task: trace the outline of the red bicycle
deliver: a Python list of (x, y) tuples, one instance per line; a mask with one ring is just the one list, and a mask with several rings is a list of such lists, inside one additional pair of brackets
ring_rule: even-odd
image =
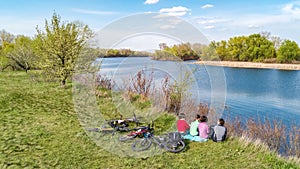
[(153, 124), (151, 128), (150, 125), (150, 123), (148, 126), (143, 126), (132, 129), (133, 131), (126, 135), (119, 137), (119, 141), (123, 141), (121, 142), (125, 141), (132, 140), (137, 137), (142, 138), (144, 137), (144, 134), (149, 132), (152, 133), (153, 131)]

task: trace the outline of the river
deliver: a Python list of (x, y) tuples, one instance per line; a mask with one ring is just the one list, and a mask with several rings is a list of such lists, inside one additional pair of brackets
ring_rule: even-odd
[[(229, 112), (231, 117), (238, 116), (244, 119), (253, 118), (264, 118), (282, 120), (286, 124), (295, 123), (299, 125), (298, 121), (300, 120), (300, 71), (268, 69), (238, 68), (208, 66), (193, 64), (189, 61), (184, 63), (188, 70), (192, 70), (196, 81), (196, 86), (193, 87), (192, 93), (199, 93), (197, 98), (199, 102), (205, 102), (209, 103), (212, 99), (212, 91), (215, 90), (214, 93), (221, 93), (221, 102), (223, 98), (226, 106), (223, 115)], [(112, 76), (118, 81), (122, 77), (130, 78), (135, 73), (143, 67), (149, 68), (154, 67), (156, 70), (155, 77), (158, 84), (160, 80), (166, 74), (175, 75), (179, 68), (171, 61), (155, 61), (145, 57), (130, 57), (128, 58), (105, 58), (102, 63), (101, 70), (101, 74)], [(214, 81), (211, 79), (218, 79)], [(211, 85), (213, 81), (215, 84)]]

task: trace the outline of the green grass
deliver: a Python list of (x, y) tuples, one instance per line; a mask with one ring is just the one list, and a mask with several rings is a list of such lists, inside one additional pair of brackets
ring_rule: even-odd
[[(274, 154), (255, 147), (253, 145), (245, 146), (236, 139), (230, 139), (223, 143), (215, 143), (210, 141), (203, 143), (187, 142), (187, 149), (183, 152), (176, 154), (165, 152), (165, 153), (147, 158), (139, 158), (121, 157), (111, 153), (103, 149), (94, 142), (88, 136), (80, 125), (72, 101), (72, 88), (62, 89), (56, 83), (35, 82), (31, 80), (30, 75), (23, 72), (0, 72), (0, 168), (111, 168), (213, 168), (290, 168), (300, 168), (299, 166), (278, 157)], [(98, 101), (101, 103), (102, 111), (110, 112), (116, 112), (111, 99), (107, 97), (103, 97)], [(158, 129), (163, 130), (172, 126), (163, 126), (163, 123), (174, 120), (172, 116), (164, 115), (155, 121)]]

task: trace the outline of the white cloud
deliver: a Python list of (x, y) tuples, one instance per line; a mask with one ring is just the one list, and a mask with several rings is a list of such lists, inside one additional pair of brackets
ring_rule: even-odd
[(250, 24), (249, 23), (248, 28), (254, 28), (252, 29), (261, 28), (257, 25), (254, 25)]
[(211, 4), (207, 4), (205, 6), (204, 4), (201, 8), (203, 9), (212, 8), (215, 6)]
[(179, 6), (175, 6), (177, 7), (168, 8), (164, 8), (160, 9), (160, 11), (158, 12), (162, 13), (172, 16), (182, 16), (186, 15), (188, 11), (189, 11), (191, 10), (185, 7)]
[(72, 11), (83, 14), (87, 14), (98, 15), (112, 15), (117, 14), (117, 12), (111, 11), (101, 11), (89, 10), (83, 9), (73, 8)]
[(299, 17), (300, 13), (300, 2), (293, 2), (295, 3), (290, 3), (283, 6), (282, 10), (286, 13), (296, 15), (298, 15)]
[(196, 17), (196, 22), (200, 24), (213, 24), (227, 22), (231, 20), (225, 19), (224, 19), (216, 17), (198, 17), (197, 19)]
[(203, 29), (212, 29), (216, 27), (213, 25), (207, 25), (203, 27), (205, 28)]
[(146, 4), (155, 4), (159, 2), (159, 0), (147, 0), (143, 3)]
[(177, 28), (173, 25), (163, 25), (159, 27), (162, 29), (173, 29)]
[(155, 13), (151, 11), (147, 11), (149, 12), (143, 12), (146, 14), (150, 14)]

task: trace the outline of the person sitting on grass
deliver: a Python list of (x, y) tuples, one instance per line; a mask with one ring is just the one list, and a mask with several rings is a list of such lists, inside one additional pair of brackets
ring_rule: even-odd
[(226, 138), (227, 133), (227, 129), (228, 128), (224, 127), (224, 123), (225, 123), (224, 119), (220, 118), (218, 121), (218, 124), (217, 125), (213, 127), (211, 138), (213, 141), (217, 142), (221, 142), (225, 140)]
[(179, 120), (177, 122), (177, 128), (178, 132), (182, 134), (186, 134), (186, 131), (188, 131), (190, 127), (186, 121), (185, 119), (185, 115), (183, 114), (179, 114)]
[(198, 131), (198, 127), (200, 118), (200, 116), (201, 115), (197, 114), (195, 119), (196, 120), (192, 122), (190, 126), (190, 135), (194, 136), (198, 136), (199, 135)]
[(203, 116), (200, 117), (200, 122), (198, 126), (198, 130), (200, 139), (206, 139), (208, 138), (209, 130), (209, 126), (207, 124), (207, 117), (203, 115)]
[[(197, 142), (206, 142), (208, 140), (207, 137), (203, 137), (203, 138), (199, 136), (203, 131), (201, 130), (199, 130), (199, 125), (201, 124), (201, 129), (203, 128), (204, 124), (203, 124), (199, 123), (198, 120), (202, 121), (202, 123), (205, 122), (206, 125), (206, 120), (207, 120), (206, 116), (203, 117), (199, 115), (197, 115), (195, 121), (191, 123), (190, 132), (190, 133), (183, 136), (183, 138), (189, 140)], [(205, 129), (205, 133), (208, 133), (208, 128), (207, 131), (205, 127)], [(204, 134), (200, 135), (202, 136)]]

